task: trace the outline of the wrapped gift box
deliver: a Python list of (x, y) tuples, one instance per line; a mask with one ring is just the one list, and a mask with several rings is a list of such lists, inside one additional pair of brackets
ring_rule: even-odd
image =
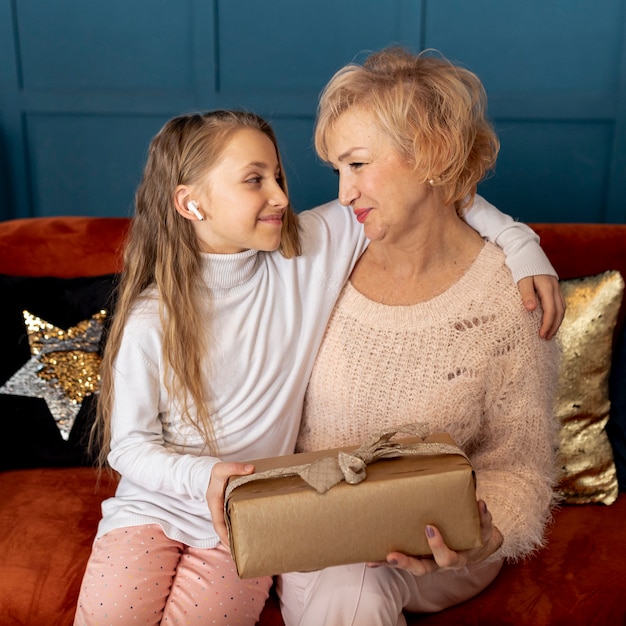
[[(407, 456), (380, 459), (367, 464), (363, 481), (353, 485), (342, 481), (321, 494), (296, 472), (317, 467), (321, 460), (335, 464), (340, 452), (354, 453), (355, 447), (299, 454), (252, 461), (257, 479), (246, 477), (232, 477), (227, 489), (225, 510), (232, 553), (240, 578), (256, 577), (294, 571), (308, 571), (341, 564), (384, 560), (391, 551), (424, 556), (431, 553), (425, 537), (425, 526), (430, 523), (440, 530), (448, 546), (457, 551), (481, 546), (480, 521), (476, 502), (474, 473), (469, 462), (447, 434), (441, 433), (424, 438), (407, 438), (393, 444), (414, 451)], [(432, 447), (445, 449), (443, 453), (431, 453)]]

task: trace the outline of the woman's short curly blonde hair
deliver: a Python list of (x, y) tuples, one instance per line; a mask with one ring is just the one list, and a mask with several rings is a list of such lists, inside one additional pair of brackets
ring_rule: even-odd
[(389, 47), (370, 55), (363, 64), (349, 64), (338, 71), (323, 90), (319, 103), (315, 131), (315, 147), (322, 160), (328, 160), (327, 136), (336, 120), (348, 109), (359, 108), (370, 114), (401, 155), (414, 165), (416, 174), (439, 189), (446, 204), (454, 202), (459, 210), (472, 202), (478, 183), (494, 168), (499, 149), (499, 141), (491, 123), (486, 116), (486, 94), (480, 79), (473, 73), (430, 51), (414, 54), (402, 47)]

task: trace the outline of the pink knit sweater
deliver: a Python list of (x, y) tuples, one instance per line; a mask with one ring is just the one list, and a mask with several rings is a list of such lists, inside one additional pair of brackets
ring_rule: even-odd
[(308, 388), (297, 451), (307, 451), (362, 443), (369, 435), (387, 427), (410, 422), (427, 423), (431, 431), (447, 431), (470, 457), (477, 476), (477, 497), (484, 499), (505, 540), (497, 555), (516, 560), (543, 545), (544, 526), (549, 518), (556, 469), (554, 455), (557, 424), (552, 411), (558, 364), (558, 350), (555, 344), (538, 338), (541, 312), (526, 313), (500, 250), (487, 243), (467, 273), (447, 291), (427, 302), (411, 306), (386, 306), (367, 299), (347, 283), (339, 299), (329, 323)]

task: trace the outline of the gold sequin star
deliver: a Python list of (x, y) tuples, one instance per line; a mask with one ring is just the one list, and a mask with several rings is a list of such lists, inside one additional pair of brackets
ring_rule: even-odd
[(68, 441), (70, 432), (83, 400), (87, 396), (98, 392), (100, 379), (99, 372), (101, 358), (98, 352), (106, 311), (101, 311), (65, 331), (28, 312), (23, 312), (31, 354), (30, 360), (8, 380), (0, 389), (2, 394), (44, 398), (63, 438)]

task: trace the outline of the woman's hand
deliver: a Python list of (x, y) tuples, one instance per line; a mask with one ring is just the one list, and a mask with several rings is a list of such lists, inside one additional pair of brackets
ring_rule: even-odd
[(459, 569), (466, 566), (482, 562), (495, 552), (502, 544), (503, 537), (499, 530), (493, 525), (491, 515), (488, 511), (484, 501), (478, 501), (483, 547), (456, 552), (448, 548), (438, 530), (432, 526), (427, 526), (426, 531), (427, 540), (433, 554), (432, 558), (420, 558), (412, 557), (396, 552), (388, 554), (386, 564), (407, 570), (416, 576), (428, 574), (441, 569)]
[(215, 530), (219, 537), (222, 544), (229, 547), (228, 534), (224, 513), (225, 495), (225, 490), (230, 476), (248, 475), (254, 472), (254, 466), (250, 464), (237, 463), (231, 462), (218, 462), (213, 466), (210, 480), (206, 495), (207, 502)]
[(548, 340), (554, 337), (562, 322), (565, 312), (566, 304), (557, 279), (550, 275), (538, 275), (526, 277), (517, 282), (524, 306), (529, 311), (535, 310), (538, 304), (537, 297), (540, 301), (543, 311), (542, 324), (540, 330), (540, 336)]

